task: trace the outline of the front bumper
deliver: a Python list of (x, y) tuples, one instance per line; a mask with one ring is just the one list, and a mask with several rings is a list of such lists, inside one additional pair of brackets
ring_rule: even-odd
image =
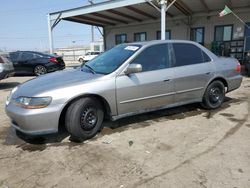
[(15, 128), (17, 130), (26, 134), (35, 135), (42, 135), (47, 134), (54, 133), (58, 132), (59, 119), (60, 115), (60, 110), (62, 107), (62, 105), (52, 105), (45, 108), (39, 109), (26, 109), (16, 106), (11, 103), (7, 105), (5, 109), (8, 116), (10, 117), (11, 121), (11, 126)]

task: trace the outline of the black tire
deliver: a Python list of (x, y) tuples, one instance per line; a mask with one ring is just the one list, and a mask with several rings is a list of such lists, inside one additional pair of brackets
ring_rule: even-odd
[(45, 66), (41, 65), (37, 65), (34, 69), (34, 74), (37, 76), (43, 75), (47, 73), (47, 68)]
[(202, 106), (207, 109), (216, 109), (220, 107), (224, 101), (225, 97), (225, 88), (224, 84), (220, 81), (214, 81), (208, 86), (204, 94), (203, 99)]
[(247, 76), (249, 76), (250, 78), (250, 63), (247, 63), (245, 66), (245, 68)]
[(67, 110), (66, 115), (66, 120), (65, 125), (67, 130), (70, 134), (71, 136), (71, 140), (75, 140), (82, 141), (89, 139), (95, 136), (102, 128), (102, 124), (104, 116), (104, 113), (102, 105), (99, 101), (94, 98), (82, 98), (72, 103)]
[(83, 58), (80, 58), (79, 61), (81, 64), (85, 62), (84, 61)]

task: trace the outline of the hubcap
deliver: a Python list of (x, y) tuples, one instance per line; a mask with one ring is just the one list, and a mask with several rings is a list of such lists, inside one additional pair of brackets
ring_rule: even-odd
[(86, 107), (84, 110), (80, 119), (80, 123), (82, 128), (83, 129), (87, 131), (88, 131), (92, 130), (95, 126), (97, 122), (98, 118), (97, 117), (96, 109), (95, 109), (91, 107)]
[(35, 69), (35, 74), (38, 75), (42, 75), (46, 73), (47, 72), (45, 67), (41, 66), (37, 66)]
[(221, 101), (222, 97), (222, 93), (220, 89), (221, 88), (215, 87), (211, 89), (209, 95), (210, 102), (214, 104), (222, 102)]

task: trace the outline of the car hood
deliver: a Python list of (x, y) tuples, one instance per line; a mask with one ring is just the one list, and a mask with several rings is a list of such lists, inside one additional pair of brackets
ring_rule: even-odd
[(42, 93), (57, 89), (62, 88), (78, 85), (79, 85), (87, 81), (88, 82), (98, 78), (102, 77), (103, 75), (84, 72), (78, 69), (73, 69), (71, 70), (59, 71), (54, 73), (50, 73), (46, 75), (40, 76), (30, 80), (18, 86), (18, 88), (12, 95), (13, 99), (14, 98), (21, 96), (33, 97), (38, 95)]

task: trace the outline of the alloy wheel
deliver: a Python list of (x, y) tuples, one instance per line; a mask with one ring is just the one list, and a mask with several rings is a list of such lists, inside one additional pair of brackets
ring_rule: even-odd
[(41, 65), (39, 65), (35, 67), (34, 72), (37, 76), (46, 74), (47, 73), (47, 69), (43, 66)]

